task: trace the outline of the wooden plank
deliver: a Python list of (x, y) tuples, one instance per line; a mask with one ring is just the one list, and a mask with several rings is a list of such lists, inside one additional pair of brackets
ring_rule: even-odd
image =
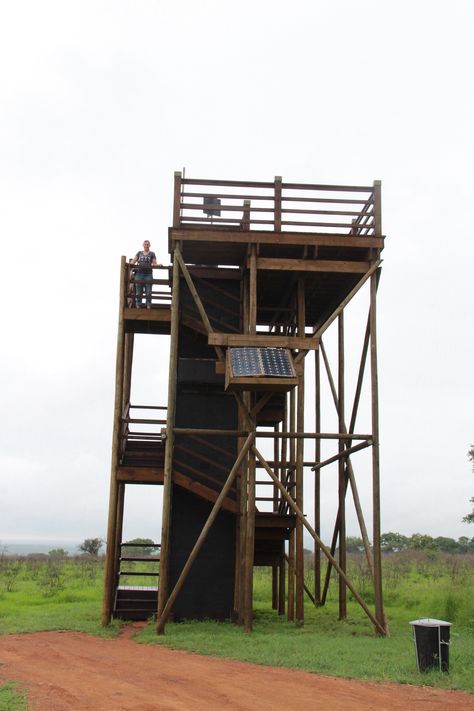
[(261, 391), (286, 392), (290, 390), (298, 384), (298, 377), (265, 377), (255, 376), (253, 377), (233, 377), (226, 385), (226, 391), (232, 392), (244, 390)]
[(226, 243), (251, 244), (306, 245), (336, 247), (351, 247), (384, 249), (384, 236), (377, 237), (365, 236), (355, 236), (344, 233), (340, 234), (284, 231), (277, 234), (273, 231), (261, 230), (246, 231), (239, 229), (226, 230), (217, 228), (209, 229), (197, 229), (193, 227), (169, 230), (169, 237), (171, 241), (194, 242), (222, 242)]
[(144, 309), (130, 308), (124, 308), (124, 320), (130, 320), (156, 321), (171, 323), (171, 306), (164, 306), (159, 308)]
[(370, 267), (370, 262), (364, 261), (330, 260), (290, 259), (272, 258), (257, 258), (257, 269), (267, 270), (288, 271), (313, 272), (332, 273), (360, 273), (365, 274)]
[(265, 335), (233, 334), (214, 332), (208, 335), (208, 345), (218, 345), (226, 347), (264, 347), (287, 348), (294, 350), (309, 349), (315, 349), (318, 347), (313, 338), (281, 336), (271, 334)]
[[(173, 483), (203, 499), (214, 503), (217, 499), (220, 492), (210, 488), (205, 485), (190, 478), (178, 471), (174, 470), (173, 473)], [(238, 513), (238, 507), (236, 502), (228, 498), (222, 501), (222, 508), (233, 513)]]
[(157, 467), (125, 467), (121, 466), (117, 468), (117, 473), (116, 477), (118, 481), (126, 483), (139, 483), (162, 484), (164, 480), (164, 469)]

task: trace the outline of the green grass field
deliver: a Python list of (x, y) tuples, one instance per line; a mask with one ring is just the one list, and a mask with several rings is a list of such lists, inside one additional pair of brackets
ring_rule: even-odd
[[(159, 644), (198, 653), (343, 677), (428, 685), (474, 692), (474, 602), (472, 594), (474, 579), (474, 563), (470, 556), (392, 556), (385, 559), (385, 605), (390, 627), (390, 637), (382, 638), (375, 635), (370, 623), (356, 603), (349, 601), (348, 618), (344, 623), (337, 620), (336, 586), (333, 581), (327, 605), (317, 609), (307, 600), (304, 627), (289, 623), (271, 609), (271, 583), (268, 569), (256, 569), (254, 592), (255, 623), (253, 635), (245, 635), (241, 628), (232, 624), (210, 621), (169, 624), (163, 637), (156, 636), (152, 620), (136, 637), (136, 641), (145, 644)], [(104, 629), (100, 625), (102, 589), (101, 562), (79, 561), (41, 562), (21, 561), (16, 573), (0, 568), (0, 634), (46, 630), (69, 629), (107, 637), (115, 637), (121, 627), (117, 622)], [(452, 622), (449, 674), (434, 672), (423, 674), (417, 673), (410, 620), (427, 616), (441, 618)], [(361, 591), (369, 584), (361, 561), (356, 556), (351, 561), (353, 579)], [(3, 694), (16, 692), (10, 687), (0, 689), (0, 705)], [(307, 584), (313, 585), (309, 574)], [(370, 601), (370, 592), (366, 591), (366, 597)]]

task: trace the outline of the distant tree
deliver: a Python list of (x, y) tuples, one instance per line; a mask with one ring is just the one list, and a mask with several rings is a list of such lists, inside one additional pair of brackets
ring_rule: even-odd
[[(158, 550), (152, 546), (154, 546), (154, 541), (149, 538), (142, 538), (138, 537), (130, 540), (125, 543), (122, 549), (122, 553), (129, 555), (144, 556), (156, 554)], [(128, 549), (126, 544), (133, 544)]]
[(384, 552), (397, 552), (401, 550), (405, 550), (408, 546), (408, 538), (405, 536), (397, 532), (389, 532), (381, 534), (381, 547)]
[(102, 538), (91, 538), (89, 539), (85, 539), (81, 545), (79, 546), (79, 550), (83, 553), (92, 556), (97, 557), (102, 547), (104, 542)]
[(470, 548), (470, 542), (468, 537), (466, 536), (460, 536), (458, 540), (458, 551), (461, 553), (468, 553)]
[(68, 552), (65, 549), (61, 548), (56, 548), (58, 549), (53, 549), (49, 551), (48, 550), (48, 555), (52, 558), (64, 558), (68, 556)]
[(434, 542), (437, 549), (444, 552), (453, 553), (458, 551), (459, 546), (455, 539), (446, 537), (439, 536), (434, 539)]
[(415, 550), (432, 550), (436, 549), (436, 545), (434, 539), (430, 536), (426, 534), (414, 533), (408, 540), (408, 548)]
[[(472, 464), (472, 468), (474, 473), (474, 445), (471, 445), (471, 447), (468, 452), (467, 455)], [(464, 522), (470, 523), (474, 523), (474, 508), (473, 511), (465, 516), (463, 519)], [(474, 498), (473, 496), (470, 500), (471, 503), (474, 504)]]
[(363, 539), (359, 537), (351, 536), (346, 537), (346, 548), (348, 552), (352, 552), (356, 553), (364, 550), (364, 546)]

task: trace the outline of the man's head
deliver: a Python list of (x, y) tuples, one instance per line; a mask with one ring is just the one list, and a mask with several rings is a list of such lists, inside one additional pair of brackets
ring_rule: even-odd
[(149, 250), (151, 245), (149, 240), (145, 240), (143, 243), (143, 248), (144, 246), (145, 251), (147, 251)]

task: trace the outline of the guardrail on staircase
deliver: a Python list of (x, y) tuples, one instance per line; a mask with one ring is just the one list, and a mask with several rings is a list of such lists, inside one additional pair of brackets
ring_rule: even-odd
[[(143, 405), (134, 405), (127, 403), (121, 420), (120, 441), (120, 460), (122, 461), (129, 443), (153, 444), (162, 442), (162, 429), (166, 424), (166, 406)], [(136, 416), (148, 412), (164, 412), (164, 418), (148, 417)]]

